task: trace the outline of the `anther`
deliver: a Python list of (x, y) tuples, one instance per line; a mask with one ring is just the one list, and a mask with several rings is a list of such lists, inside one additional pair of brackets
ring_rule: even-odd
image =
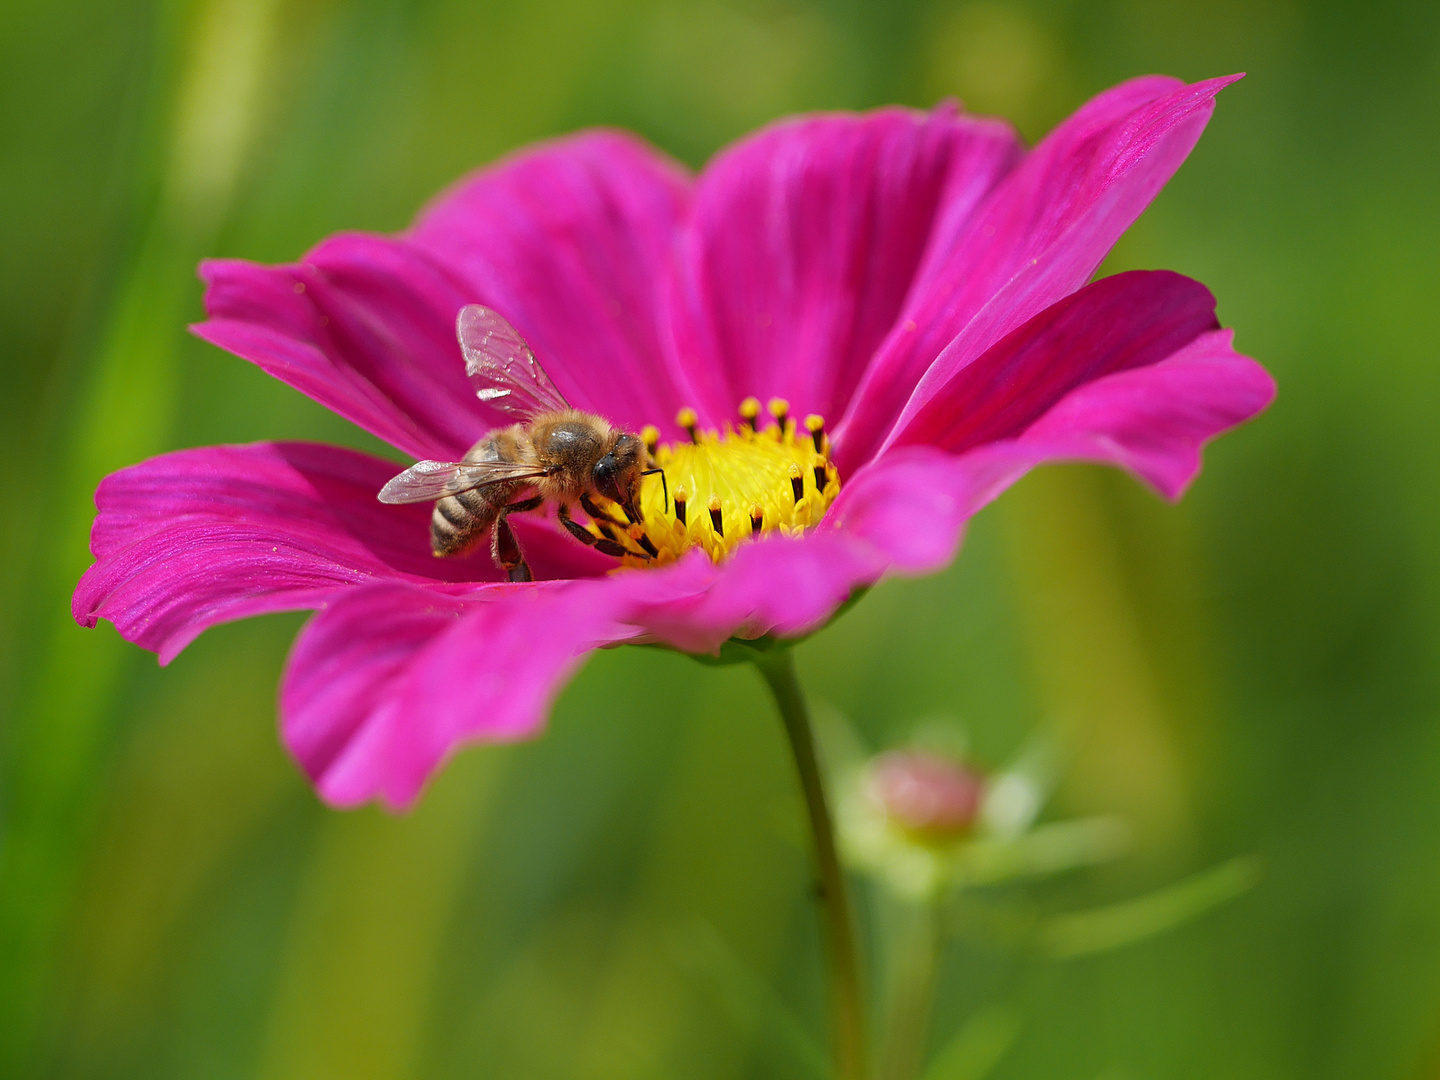
[(758, 430), (757, 420), (760, 413), (761, 406), (757, 398), (752, 396), (744, 399), (739, 406), (739, 413), (746, 425), (753, 432)]
[(824, 453), (824, 419), (817, 414), (811, 414), (805, 418), (805, 426), (811, 434), (816, 453)]
[(686, 407), (677, 412), (676, 423), (688, 433), (692, 443), (699, 443), (697, 431), (698, 418), (694, 408)]
[(786, 433), (786, 427), (789, 411), (789, 403), (783, 398), (775, 397), (770, 400), (768, 404), (769, 411), (776, 420), (779, 426), (781, 438), (783, 439)]
[(658, 428), (653, 425), (646, 425), (641, 431), (641, 438), (647, 449), (648, 454), (653, 458), (658, 448), (660, 435)]
[[(657, 442), (653, 428), (636, 429), (651, 452), (641, 473), (647, 479), (641, 490), (644, 513), (623, 515), (614, 501), (597, 495), (580, 501), (590, 518), (580, 538), (602, 553), (622, 550), (625, 564), (632, 567), (666, 565), (698, 546), (716, 563), (726, 559), (741, 544), (774, 531), (796, 536), (820, 523), (840, 487), (840, 476), (829, 456), (831, 445), (821, 416), (792, 413), (788, 402), (778, 397), (769, 401), (751, 396), (739, 404), (735, 415), (719, 429), (700, 429), (697, 409), (679, 409), (673, 431), (683, 429), (691, 438)], [(700, 517), (691, 528), (689, 503), (698, 497)], [(660, 490), (650, 481), (653, 473), (660, 473)], [(787, 479), (794, 502), (784, 500)], [(703, 527), (707, 513), (709, 529)]]
[(645, 532), (643, 525), (637, 523), (631, 525), (625, 534), (652, 558), (658, 556), (658, 550)]

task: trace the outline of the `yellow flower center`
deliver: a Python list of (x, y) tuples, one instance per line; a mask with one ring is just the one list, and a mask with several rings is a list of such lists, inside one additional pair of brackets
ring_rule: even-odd
[(840, 490), (840, 477), (829, 457), (830, 446), (822, 418), (813, 414), (800, 423), (790, 416), (788, 403), (777, 397), (768, 404), (773, 422), (761, 425), (759, 401), (748, 397), (739, 407), (741, 422), (737, 428), (727, 423), (724, 432), (698, 430), (695, 411), (682, 408), (676, 422), (690, 434), (690, 441), (659, 445), (657, 429), (648, 426), (641, 434), (657, 466), (664, 472), (644, 477), (638, 501), (643, 522), (629, 524), (617, 508), (605, 507), (611, 516), (595, 518), (588, 527), (594, 534), (625, 546), (624, 566), (665, 566), (693, 547), (701, 546), (714, 562), (720, 562), (747, 538), (772, 531), (794, 536), (819, 523)]

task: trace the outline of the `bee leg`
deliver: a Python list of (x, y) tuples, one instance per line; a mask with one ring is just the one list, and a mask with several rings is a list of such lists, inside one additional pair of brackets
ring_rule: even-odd
[(608, 511), (597, 504), (588, 493), (583, 493), (580, 497), (580, 506), (593, 521), (608, 521), (618, 525), (626, 525), (630, 524), (628, 517), (621, 508), (617, 507), (623, 520), (617, 519)]
[(505, 507), (499, 513), (492, 529), (491, 547), (493, 561), (507, 572), (508, 580), (512, 582), (531, 582), (533, 577), (515, 536), (507, 520), (509, 514), (537, 509), (544, 500), (537, 496)]
[(504, 569), (510, 582), (528, 582), (534, 580), (531, 572), (510, 526), (503, 515), (497, 519), (492, 531), (492, 556), (497, 565)]
[(664, 509), (665, 513), (669, 513), (670, 505), (670, 497), (668, 491), (668, 479), (663, 468), (657, 466), (642, 472), (642, 476), (653, 475), (657, 473), (662, 476), (662, 489), (664, 497)]
[(575, 538), (605, 554), (614, 557), (621, 557), (627, 554), (633, 554), (621, 545), (611, 540), (597, 537), (582, 526), (571, 519), (568, 506), (562, 503), (558, 508), (557, 515), (562, 524)]

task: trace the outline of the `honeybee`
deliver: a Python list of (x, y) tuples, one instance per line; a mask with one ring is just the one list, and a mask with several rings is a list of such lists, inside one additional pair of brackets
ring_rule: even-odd
[(632, 433), (619, 431), (602, 417), (572, 408), (548, 378), (527, 343), (498, 313), (479, 305), (468, 305), (458, 313), (457, 330), (469, 377), (479, 398), (518, 420), (513, 425), (488, 431), (458, 462), (421, 461), (390, 480), (378, 494), (379, 501), (391, 504), (436, 501), (431, 519), (431, 550), (440, 557), (466, 553), (490, 530), (492, 558), (513, 583), (534, 580), (507, 517), (554, 503), (559, 521), (575, 538), (609, 556), (638, 555), (614, 540), (597, 536), (571, 518), (571, 505), (577, 502), (594, 521), (616, 520), (593, 500), (597, 494), (620, 508), (631, 524), (641, 522), (637, 499), (642, 476), (656, 472), (643, 441)]

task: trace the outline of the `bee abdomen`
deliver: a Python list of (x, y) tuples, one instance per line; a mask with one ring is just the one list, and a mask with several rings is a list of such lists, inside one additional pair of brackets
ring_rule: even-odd
[(437, 556), (449, 556), (461, 554), (473, 547), (493, 523), (506, 493), (494, 489), (503, 485), (492, 485), (482, 489), (473, 489), (437, 500), (432, 514), (431, 529), (432, 552)]

